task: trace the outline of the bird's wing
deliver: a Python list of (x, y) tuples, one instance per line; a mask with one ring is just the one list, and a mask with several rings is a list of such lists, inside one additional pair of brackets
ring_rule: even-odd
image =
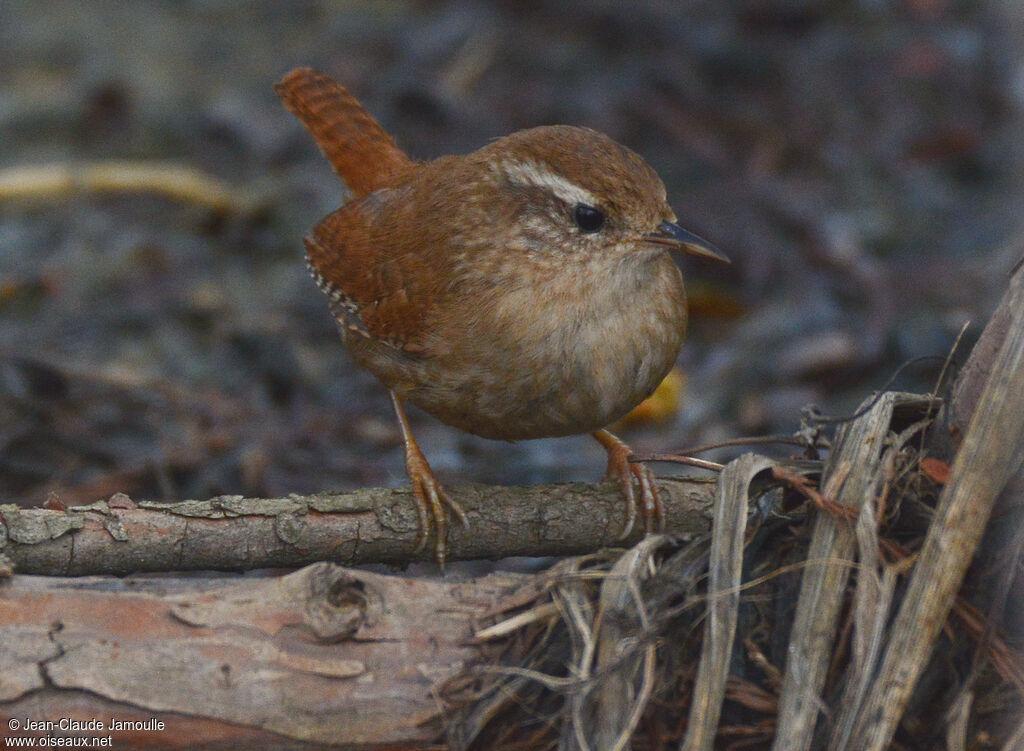
[(405, 352), (414, 353), (423, 350), (429, 313), (439, 294), (444, 270), (437, 268), (431, 254), (425, 254), (417, 243), (420, 239), (400, 230), (407, 225), (404, 215), (404, 188), (391, 188), (377, 191), (347, 204), (323, 219), (305, 239), (308, 265), (319, 286), (330, 297), (332, 310), (347, 331), (382, 342)]

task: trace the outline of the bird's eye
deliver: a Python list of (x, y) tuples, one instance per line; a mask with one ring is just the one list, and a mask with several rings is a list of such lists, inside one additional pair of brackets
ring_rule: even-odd
[(604, 213), (595, 207), (580, 203), (574, 207), (573, 217), (576, 224), (582, 232), (587, 233), (597, 232), (603, 226), (605, 219)]

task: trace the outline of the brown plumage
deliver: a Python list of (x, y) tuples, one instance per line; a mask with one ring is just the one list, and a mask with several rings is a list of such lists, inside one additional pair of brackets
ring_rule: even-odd
[(647, 529), (661, 522), (662, 510), (648, 469), (629, 462), (630, 449), (604, 429), (649, 395), (673, 365), (684, 336), (686, 309), (682, 278), (668, 251), (674, 249), (715, 256), (709, 245), (677, 226), (659, 177), (638, 155), (595, 131), (569, 126), (548, 126), (518, 132), (464, 156), (452, 156), (414, 163), (346, 90), (317, 71), (299, 68), (275, 87), (289, 109), (304, 123), (355, 197), (320, 222), (305, 240), (310, 269), (329, 300), (351, 354), (389, 388), (406, 444), (406, 461), (421, 520), (421, 547), (433, 525), (437, 530), (436, 559), (445, 561), (446, 506), (465, 523), (463, 511), (447, 497), (412, 437), (401, 403), (406, 399), (449, 424), (484, 437), (512, 440), (592, 432), (609, 452), (609, 475), (619, 482), (628, 501), (625, 535), (631, 530), (638, 504)]
[(273, 88), (290, 111), (304, 123), (335, 170), (358, 198), (384, 185), (388, 179), (407, 169), (412, 163), (377, 122), (347, 90), (322, 73), (309, 68), (301, 68), (292, 71)]

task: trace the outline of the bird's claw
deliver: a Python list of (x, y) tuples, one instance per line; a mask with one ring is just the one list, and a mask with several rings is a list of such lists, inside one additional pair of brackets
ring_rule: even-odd
[[(664, 507), (659, 495), (653, 474), (646, 465), (640, 462), (630, 462), (633, 453), (628, 445), (607, 431), (599, 431), (593, 435), (605, 447), (608, 454), (608, 461), (605, 480), (617, 482), (627, 503), (626, 519), (623, 529), (616, 539), (620, 541), (627, 539), (632, 532), (635, 525), (638, 507), (643, 520), (645, 535), (664, 528)], [(639, 487), (639, 496), (635, 485), (634, 480)]]

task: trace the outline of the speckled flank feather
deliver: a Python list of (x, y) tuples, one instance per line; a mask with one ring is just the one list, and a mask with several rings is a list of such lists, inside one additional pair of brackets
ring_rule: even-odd
[(370, 339), (372, 336), (359, 313), (359, 306), (352, 300), (339, 288), (322, 276), (312, 261), (307, 257), (307, 268), (318, 287), (329, 299), (330, 310), (346, 333), (358, 335)]

